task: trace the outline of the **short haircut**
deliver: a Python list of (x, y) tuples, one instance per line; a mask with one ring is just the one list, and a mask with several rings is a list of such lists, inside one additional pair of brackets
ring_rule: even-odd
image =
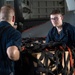
[(15, 15), (14, 8), (9, 4), (5, 4), (7, 5), (3, 5), (0, 10), (0, 12), (2, 15), (1, 14), (1, 19), (8, 20), (10, 20), (10, 16), (11, 18), (10, 14)]
[(51, 15), (52, 14), (62, 14), (63, 16), (62, 12), (58, 9), (56, 9), (52, 10), (53, 11), (49, 14)]

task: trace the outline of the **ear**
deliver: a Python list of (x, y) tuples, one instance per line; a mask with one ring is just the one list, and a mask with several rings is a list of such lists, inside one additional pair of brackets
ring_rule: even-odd
[(15, 22), (15, 16), (12, 17), (12, 22)]
[(61, 18), (63, 21), (63, 16), (61, 14)]

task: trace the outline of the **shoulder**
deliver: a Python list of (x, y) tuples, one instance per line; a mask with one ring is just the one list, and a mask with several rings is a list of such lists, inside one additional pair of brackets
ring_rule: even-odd
[(48, 34), (51, 34), (55, 32), (56, 31), (56, 27), (52, 27), (49, 31)]
[(71, 29), (75, 28), (75, 26), (69, 23), (65, 22), (63, 24), (64, 29), (65, 28)]
[(13, 35), (17, 35), (18, 36), (19, 35), (20, 37), (21, 34), (22, 33), (11, 26), (8, 30), (9, 34)]
[(6, 26), (1, 26), (0, 28), (4, 29), (2, 30), (4, 34), (2, 35), (6, 35), (8, 37), (17, 37), (15, 38), (20, 37), (21, 37), (21, 32), (20, 32), (10, 25), (4, 25)]
[(65, 22), (63, 22), (63, 26), (67, 27), (65, 26), (71, 27), (75, 27), (75, 26), (69, 23)]
[(74, 32), (75, 32), (75, 26), (70, 24), (71, 23), (67, 23), (65, 22), (63, 27), (64, 31), (67, 30), (71, 33)]

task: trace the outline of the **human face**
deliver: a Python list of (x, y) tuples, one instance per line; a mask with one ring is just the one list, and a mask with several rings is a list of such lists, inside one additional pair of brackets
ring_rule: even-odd
[(62, 26), (62, 24), (63, 16), (60, 14), (51, 14), (50, 17), (50, 19), (54, 27), (58, 27)]

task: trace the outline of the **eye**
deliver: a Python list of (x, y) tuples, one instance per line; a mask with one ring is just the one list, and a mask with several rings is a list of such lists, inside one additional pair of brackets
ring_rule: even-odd
[(53, 17), (55, 18), (51, 18), (51, 20), (58, 20), (58, 17)]

